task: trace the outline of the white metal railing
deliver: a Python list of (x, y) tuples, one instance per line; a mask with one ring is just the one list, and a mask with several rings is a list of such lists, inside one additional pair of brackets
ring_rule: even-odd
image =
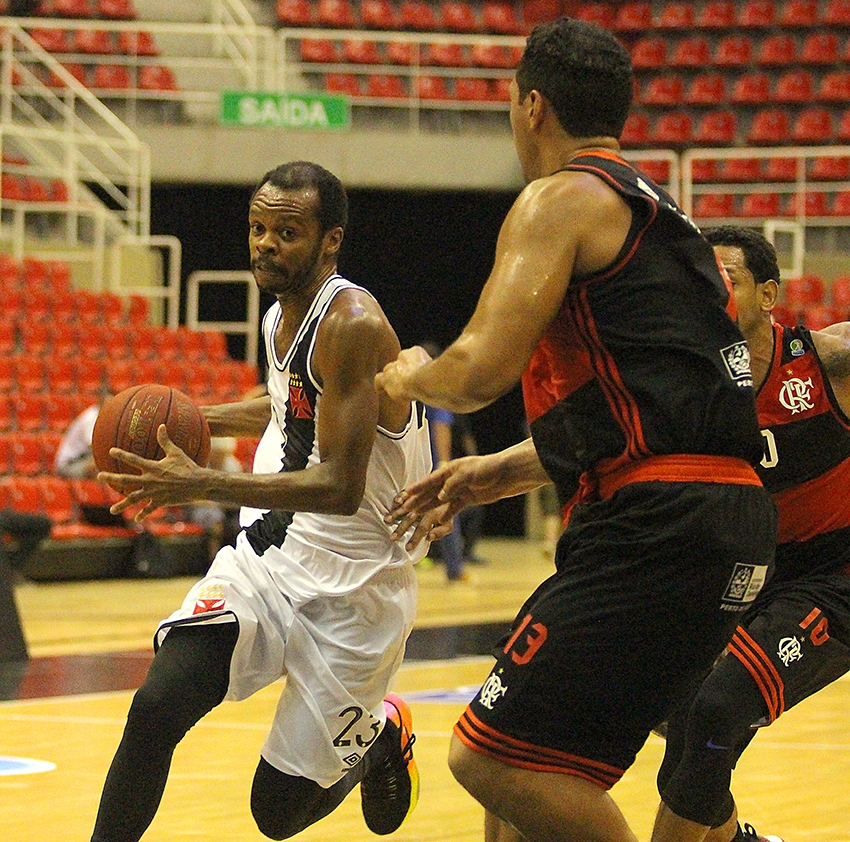
[[(51, 51), (50, 55), (63, 66), (81, 66), (85, 72), (90, 65), (106, 65), (124, 70), (128, 74), (122, 81), (103, 86), (93, 76), (87, 79), (89, 90), (116, 110), (122, 107), (124, 116), (130, 123), (147, 115), (140, 110), (147, 103), (178, 103), (183, 113), (164, 114), (159, 118), (172, 122), (188, 116), (193, 120), (213, 122), (217, 119), (220, 91), (225, 88), (255, 90), (273, 86), (275, 78), (274, 30), (256, 25), (242, 6), (232, 0), (220, 0), (214, 4), (213, 21), (209, 23), (62, 19), (58, 18), (0, 18), (0, 26), (15, 26), (41, 37), (44, 32), (63, 33), (67, 49)], [(73, 37), (78, 32), (104, 32), (112, 39), (124, 36), (129, 38), (125, 51), (112, 42), (109, 52), (92, 53), (76, 49)], [(145, 68), (165, 68), (173, 77), (173, 84), (158, 85), (145, 82)], [(152, 50), (144, 46), (148, 38), (152, 41)]]
[[(186, 326), (194, 330), (213, 330), (231, 334), (245, 335), (246, 361), (256, 366), (258, 362), (258, 343), (260, 294), (252, 273), (247, 271), (195, 271), (190, 274), (187, 283)], [(223, 284), (243, 286), (245, 291), (245, 310), (246, 316), (244, 320), (221, 321), (200, 320), (200, 296), (205, 286)]]

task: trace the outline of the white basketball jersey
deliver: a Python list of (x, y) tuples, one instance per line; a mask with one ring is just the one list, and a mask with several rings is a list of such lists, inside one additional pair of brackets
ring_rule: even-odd
[[(378, 428), (367, 472), (365, 492), (357, 513), (349, 516), (300, 512), (242, 510), (242, 520), (249, 543), (270, 569), (278, 587), (294, 602), (305, 601), (319, 595), (346, 593), (360, 586), (380, 569), (410, 564), (422, 558), (428, 547), (424, 542), (412, 553), (406, 552), (404, 540), (390, 541), (391, 528), (382, 521), (398, 491), (428, 474), (431, 468), (429, 433), (422, 405), (413, 402), (409, 421), (404, 431), (397, 433)], [(317, 431), (323, 392), (313, 375), (311, 361), (318, 327), (336, 293), (346, 288), (362, 289), (334, 274), (317, 294), (284, 358), (279, 359), (272, 340), (282, 312), (277, 302), (264, 315), (263, 330), (269, 364), (268, 385), (273, 415), (258, 447), (254, 462), (255, 474), (310, 469), (319, 462)]]

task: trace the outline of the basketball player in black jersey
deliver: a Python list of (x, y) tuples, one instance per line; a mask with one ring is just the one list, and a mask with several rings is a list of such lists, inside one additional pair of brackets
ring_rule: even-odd
[[(767, 576), (775, 542), (775, 515), (770, 499), (752, 468), (761, 448), (746, 344), (731, 316), (728, 285), (709, 244), (664, 191), (620, 158), (618, 140), (630, 106), (633, 81), (629, 54), (611, 34), (591, 24), (562, 18), (534, 29), (511, 85), (511, 126), (527, 185), (508, 214), (499, 235), (494, 266), (470, 321), (456, 342), (433, 361), (419, 348), (407, 349), (376, 380), (391, 396), (414, 398), (461, 413), (486, 406), (521, 380), (533, 443), (517, 446), (476, 477), (490, 493), (515, 493), (551, 479), (570, 519), (556, 550), (556, 571), (524, 604), (488, 678), (455, 727), (448, 763), (456, 778), (489, 811), (486, 838), (558, 842), (634, 842), (635, 837), (607, 792), (629, 767), (651, 730), (668, 715), (674, 702), (710, 667)], [(691, 823), (668, 811), (658, 825), (656, 842), (689, 841)], [(430, 507), (402, 501), (401, 524), (408, 526)], [(422, 500), (454, 472), (450, 463), (422, 493)], [(467, 489), (460, 489), (464, 502), (486, 502)]]
[[(750, 349), (764, 453), (757, 470), (779, 509), (779, 538), (774, 575), (735, 631), (726, 656), (711, 672), (694, 697), (689, 699), (669, 722), (665, 757), (659, 776), (659, 789), (667, 806), (711, 829), (705, 838), (711, 842), (778, 841), (778, 836), (759, 837), (747, 824), (741, 829), (729, 787), (732, 769), (760, 726), (767, 726), (781, 714), (850, 670), (850, 498), (846, 491), (850, 475), (850, 323), (836, 324), (818, 332), (771, 323), (771, 311), (779, 295), (779, 268), (774, 247), (756, 230), (730, 226), (706, 232), (730, 276), (738, 308), (738, 320)], [(720, 800), (721, 810), (710, 812)]]

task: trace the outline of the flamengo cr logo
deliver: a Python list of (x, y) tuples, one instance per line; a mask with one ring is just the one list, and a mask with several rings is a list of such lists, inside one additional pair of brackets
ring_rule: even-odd
[(791, 414), (796, 414), (803, 411), (813, 409), (815, 404), (811, 402), (811, 397), (810, 393), (813, 385), (810, 377), (804, 381), (798, 378), (793, 378), (783, 381), (779, 394), (779, 401), (783, 406), (791, 411)]

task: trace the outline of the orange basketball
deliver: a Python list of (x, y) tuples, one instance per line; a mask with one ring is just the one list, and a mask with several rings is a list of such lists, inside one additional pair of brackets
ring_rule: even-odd
[(95, 462), (99, 470), (120, 473), (132, 472), (131, 468), (111, 458), (108, 451), (113, 446), (150, 459), (160, 459), (165, 455), (157, 441), (157, 428), (165, 423), (170, 439), (200, 465), (206, 465), (210, 450), (210, 432), (205, 416), (189, 397), (177, 389), (157, 384), (148, 384), (128, 388), (106, 400), (100, 410), (93, 430), (92, 449)]

